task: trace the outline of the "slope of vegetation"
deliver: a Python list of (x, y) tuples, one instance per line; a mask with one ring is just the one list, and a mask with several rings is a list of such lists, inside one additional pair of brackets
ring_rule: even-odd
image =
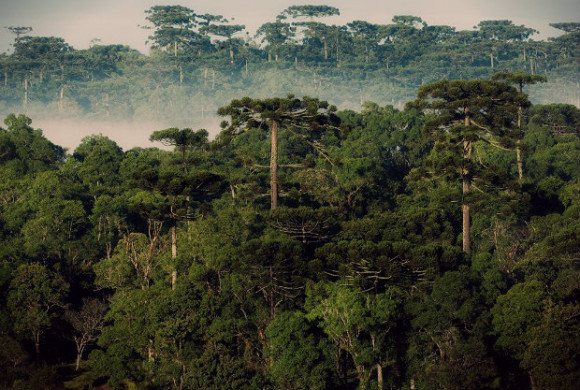
[(526, 389), (576, 388), (580, 382), (578, 333), (580, 326), (579, 212), (580, 208), (580, 110), (567, 104), (530, 105), (526, 96), (504, 81), (441, 81), (424, 86), (404, 110), (367, 103), (362, 111), (340, 110), (318, 99), (295, 97), (235, 100), (219, 110), (226, 120), (217, 139), (209, 142), (207, 131), (173, 128), (153, 132), (151, 139), (175, 149), (139, 148), (124, 151), (104, 136), (88, 136), (70, 155), (44, 138), (25, 116), (9, 115), (0, 131), (0, 301), (0, 376), (3, 388), (297, 389)]
[(339, 12), (332, 7), (293, 6), (258, 31), (263, 47), (236, 37), (244, 28), (215, 15), (196, 15), (187, 8), (162, 6), (149, 9), (145, 15), (152, 26), (152, 53), (149, 57), (123, 46), (96, 46), (76, 51), (59, 38), (17, 36), (14, 54), (2, 56), (2, 109), (74, 117), (151, 118), (193, 123), (216, 112), (223, 121), (215, 139), (206, 130), (180, 126), (155, 131), (150, 137), (159, 147), (124, 150), (102, 134), (86, 137), (71, 153), (49, 141), (27, 115), (7, 114), (0, 138), (0, 388), (13, 389), (514, 389), (571, 389), (580, 387), (580, 109), (552, 96), (558, 82), (578, 82), (578, 25), (557, 24), (566, 34), (550, 42), (530, 41), (531, 30), (507, 21), (482, 21), (476, 31), (458, 31), (446, 26), (429, 26), (415, 16), (397, 16), (385, 27), (356, 21), (345, 26), (328, 26), (314, 19)]

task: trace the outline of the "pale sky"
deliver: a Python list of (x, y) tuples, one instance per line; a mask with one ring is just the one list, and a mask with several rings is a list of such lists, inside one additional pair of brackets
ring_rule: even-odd
[(548, 25), (552, 22), (580, 22), (580, 0), (211, 0), (175, 0), (171, 1), (155, 0), (0, 0), (0, 53), (11, 52), (10, 46), (15, 36), (5, 26), (30, 26), (35, 30), (29, 35), (61, 37), (76, 49), (86, 49), (94, 38), (100, 39), (102, 44), (126, 44), (147, 54), (148, 48), (145, 42), (150, 32), (137, 27), (146, 23), (144, 11), (154, 5), (183, 5), (199, 13), (220, 14), (227, 18), (235, 17), (234, 23), (246, 25), (251, 35), (262, 23), (274, 21), (279, 13), (289, 6), (307, 4), (323, 4), (337, 7), (341, 12), (341, 16), (323, 19), (327, 24), (345, 24), (354, 20), (363, 20), (374, 23), (388, 24), (394, 15), (410, 15), (419, 16), (430, 25), (450, 25), (459, 30), (470, 30), (482, 20), (510, 19), (517, 25), (522, 24), (540, 31), (540, 35), (535, 35), (533, 39), (545, 39), (550, 36), (556, 36), (561, 33)]

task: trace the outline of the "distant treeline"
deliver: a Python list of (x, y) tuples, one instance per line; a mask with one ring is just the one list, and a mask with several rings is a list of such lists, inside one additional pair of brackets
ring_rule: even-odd
[(263, 97), (290, 93), (316, 96), (336, 102), (341, 108), (359, 108), (367, 100), (401, 107), (413, 97), (418, 86), (441, 79), (484, 79), (499, 71), (520, 71), (548, 76), (550, 82), (535, 89), (533, 95), (538, 103), (562, 102), (580, 105), (580, 23), (553, 23), (564, 35), (545, 41), (533, 41), (534, 29), (505, 20), (482, 20), (474, 30), (458, 31), (452, 26), (430, 26), (419, 17), (406, 15), (393, 17), (391, 24), (374, 24), (363, 21), (355, 21), (342, 25), (323, 24), (324, 17), (339, 14), (339, 9), (327, 6), (294, 6), (284, 10), (274, 21), (263, 24), (252, 37), (242, 25), (233, 24), (220, 15), (199, 15), (189, 8), (178, 6), (155, 6), (145, 11), (145, 18), (149, 24), (151, 52), (148, 56), (123, 45), (100, 45), (97, 40), (88, 50), (75, 50), (61, 38), (30, 36), (31, 27), (8, 27), (16, 36), (13, 54), (0, 56), (0, 112), (17, 111), (35, 115), (173, 119), (177, 122), (205, 117), (236, 96)]

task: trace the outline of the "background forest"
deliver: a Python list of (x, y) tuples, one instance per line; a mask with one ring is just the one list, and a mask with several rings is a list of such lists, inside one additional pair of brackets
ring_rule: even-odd
[(365, 100), (401, 107), (414, 97), (419, 86), (442, 79), (488, 78), (498, 71), (522, 71), (547, 76), (551, 82), (531, 87), (533, 101), (539, 103), (559, 102), (580, 105), (580, 81), (578, 69), (579, 44), (577, 23), (551, 23), (563, 34), (548, 41), (533, 41), (536, 30), (504, 20), (482, 20), (474, 29), (457, 31), (453, 26), (430, 26), (418, 16), (396, 15), (390, 24), (380, 25), (358, 20), (344, 25), (326, 25), (323, 19), (341, 12), (330, 6), (296, 6), (287, 8), (271, 22), (264, 23), (252, 37), (242, 25), (234, 24), (220, 15), (199, 14), (183, 6), (155, 6), (145, 11), (143, 27), (150, 29), (151, 54), (145, 55), (127, 46), (94, 44), (87, 50), (75, 50), (61, 38), (32, 36), (32, 27), (10, 27), (15, 37), (12, 54), (0, 54), (0, 113), (22, 112), (33, 118), (58, 117), (122, 120), (140, 119), (169, 122), (183, 127), (215, 117), (216, 110), (233, 99), (245, 96), (260, 98), (293, 94), (319, 97), (345, 109), (360, 109)]
[[(326, 6), (289, 8), (275, 20), (261, 27), (257, 38), (236, 38), (244, 29), (213, 15), (198, 15), (182, 7), (162, 6), (145, 11), (152, 28), (152, 54), (147, 57), (127, 47), (95, 45), (87, 50), (74, 50), (59, 38), (26, 36), (27, 28), (18, 31), (13, 54), (1, 56), (3, 108), (28, 115), (8, 114), (0, 133), (0, 387), (10, 389), (569, 389), (580, 387), (580, 110), (574, 105), (579, 89), (556, 90), (578, 83), (578, 23), (557, 24), (566, 34), (548, 42), (530, 41), (531, 30), (507, 21), (482, 21), (475, 31), (458, 31), (446, 26), (429, 26), (415, 16), (400, 16), (384, 27), (356, 21), (345, 26), (325, 26), (318, 18), (338, 10)], [(177, 126), (150, 134), (159, 147), (123, 149), (103, 135), (88, 136), (72, 152), (52, 143), (32, 123), (29, 114), (45, 115), (49, 111), (62, 116), (173, 118)], [(223, 121), (217, 136), (182, 125), (216, 113)]]

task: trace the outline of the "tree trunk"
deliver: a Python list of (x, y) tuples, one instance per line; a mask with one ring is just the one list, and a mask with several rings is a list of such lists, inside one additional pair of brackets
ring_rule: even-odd
[(176, 226), (172, 226), (171, 231), (171, 249), (172, 259), (175, 259), (177, 256), (177, 235)]
[[(462, 202), (462, 219), (463, 242), (463, 251), (466, 255), (470, 253), (470, 205), (465, 203), (465, 199)], [(462, 192), (464, 197), (470, 190), (470, 180), (468, 176), (469, 172), (465, 165), (462, 170)], [(464, 140), (463, 153), (464, 160), (467, 161), (471, 159), (472, 147), (471, 141)], [(469, 107), (465, 107), (465, 125), (466, 127), (471, 125), (470, 116), (470, 111)]]
[(490, 53), (490, 63), (492, 70), (494, 67), (494, 57), (493, 53)]
[(24, 78), (24, 84), (23, 82), (24, 89), (23, 106), (26, 107), (28, 102), (28, 79), (26, 78)]
[(59, 102), (58, 106), (59, 108), (59, 112), (62, 112), (64, 108), (64, 86), (61, 86), (60, 90), (59, 91)]
[(41, 332), (39, 331), (35, 331), (37, 332), (33, 332), (33, 336), (35, 348), (35, 355), (36, 363), (39, 364), (40, 362), (40, 340)]
[(358, 388), (362, 390), (366, 390), (367, 388), (366, 371), (363, 365), (355, 365), (355, 368), (357, 372), (359, 381), (359, 386)]
[(529, 378), (530, 382), (530, 389), (532, 390), (536, 390), (536, 386), (535, 379), (532, 374), (528, 373)]
[(79, 371), (82, 358), (82, 356), (84, 349), (84, 345), (83, 347), (77, 348), (77, 354), (75, 367), (75, 371)]
[(377, 365), (377, 389), (379, 390), (383, 390), (384, 386), (383, 373), (382, 366), (379, 362)]
[[(172, 258), (174, 261), (177, 257), (177, 235), (176, 226), (172, 226), (171, 231), (171, 252)], [(171, 274), (171, 286), (172, 290), (175, 290), (175, 286), (177, 278), (177, 270), (174, 269)]]
[[(521, 156), (520, 143), (520, 139), (518, 138), (516, 142), (516, 156), (518, 173), (520, 183), (523, 179), (523, 165)], [(521, 106), (519, 106), (518, 109), (518, 128), (520, 132), (519, 138), (520, 136), (521, 138), (521, 131), (522, 111), (523, 111)], [(520, 86), (520, 93), (522, 92)]]
[(278, 140), (278, 123), (276, 120), (272, 120), (271, 133), (271, 146), (270, 167), (270, 171), (271, 201), (271, 210), (276, 209), (278, 204), (278, 185), (277, 170), (278, 168), (277, 164)]

